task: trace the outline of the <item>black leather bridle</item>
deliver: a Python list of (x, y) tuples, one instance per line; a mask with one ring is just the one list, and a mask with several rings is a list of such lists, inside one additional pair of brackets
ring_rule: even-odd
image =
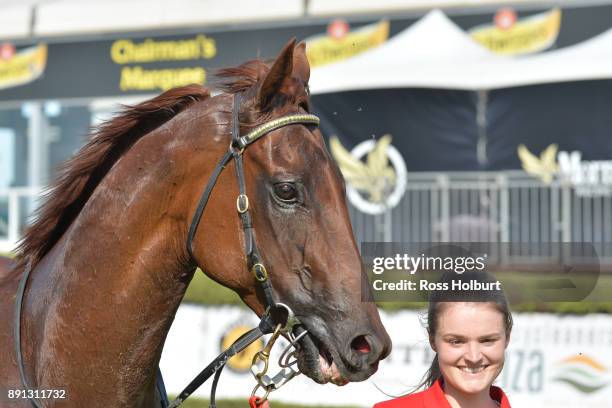
[[(217, 384), (221, 373), (228, 359), (241, 351), (265, 334), (272, 333), (279, 324), (290, 332), (299, 322), (289, 307), (281, 303), (276, 302), (266, 268), (257, 248), (254, 235), (252, 221), (249, 211), (249, 201), (246, 189), (242, 154), (249, 145), (270, 132), (291, 124), (319, 125), (319, 118), (311, 114), (293, 114), (269, 121), (253, 130), (244, 136), (240, 136), (240, 126), (239, 117), (242, 94), (237, 92), (233, 98), (232, 121), (232, 139), (228, 150), (215, 167), (201, 196), (189, 228), (186, 245), (192, 263), (198, 265), (193, 253), (193, 241), (205, 208), (218, 178), (228, 163), (233, 159), (235, 164), (239, 191), (236, 203), (237, 211), (241, 219), (245, 238), (245, 250), (247, 266), (252, 272), (264, 295), (266, 310), (258, 326), (243, 335), (217, 357), (191, 381), (189, 385), (168, 406), (160, 370), (158, 373), (157, 389), (164, 407), (173, 408), (177, 407), (201, 385), (214, 374), (213, 384), (211, 390), (210, 407), (215, 407), (215, 396)], [(22, 386), (30, 390), (25, 375), (21, 345), (21, 311), (26, 284), (31, 271), (31, 266), (28, 262), (20, 282), (16, 297), (14, 333), (15, 349)], [(33, 407), (42, 408), (40, 401), (27, 395)], [(303, 332), (304, 328), (296, 327)]]

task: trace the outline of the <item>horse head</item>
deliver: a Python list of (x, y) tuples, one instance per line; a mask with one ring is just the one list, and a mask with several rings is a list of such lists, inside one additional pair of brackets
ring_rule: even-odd
[[(275, 300), (289, 306), (308, 333), (300, 342), (298, 362), (301, 371), (319, 383), (331, 382), (338, 384), (366, 379), (376, 371), (379, 361), (387, 356), (391, 348), (391, 342), (381, 322), (376, 305), (361, 300), (368, 295), (362, 272), (360, 258), (351, 227), (346, 202), (344, 179), (328, 151), (321, 133), (316, 126), (303, 123), (294, 123), (271, 131), (243, 151), (246, 192), (249, 198), (255, 243), (267, 270)], [(310, 70), (303, 44), (297, 45), (291, 40), (270, 65), (258, 60), (248, 62), (237, 68), (222, 70), (219, 76), (233, 79), (225, 84), (229, 106), (230, 96), (240, 94), (241, 100), (236, 113), (240, 123), (240, 133), (244, 134), (263, 123), (290, 115), (309, 113), (308, 83)], [(264, 314), (266, 302), (244, 258), (245, 235), (238, 215), (230, 221), (223, 214), (236, 209), (236, 198), (239, 193), (235, 175), (223, 174), (223, 181), (213, 190), (200, 227), (193, 237), (193, 258), (208, 276), (237, 292), (245, 303), (259, 315)], [(227, 137), (218, 137), (219, 156), (229, 143)], [(219, 119), (224, 125), (229, 134), (230, 121)], [(191, 207), (194, 212), (198, 202), (192, 200)]]

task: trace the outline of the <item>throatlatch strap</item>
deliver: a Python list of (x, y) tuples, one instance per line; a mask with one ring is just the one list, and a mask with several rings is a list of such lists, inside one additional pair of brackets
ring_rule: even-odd
[(232, 158), (232, 154), (229, 150), (217, 164), (202, 194), (197, 208), (192, 219), (188, 235), (187, 244), (187, 250), (192, 260), (195, 262), (195, 259), (193, 253), (192, 245), (195, 234), (204, 210), (206, 206), (214, 186), (222, 170)]
[[(196, 264), (193, 252), (193, 240), (205, 208), (218, 178), (220, 174), (225, 167), (234, 156), (233, 149), (229, 149), (217, 164), (203, 192), (191, 222), (188, 234), (187, 243), (187, 251), (192, 261)], [(239, 123), (238, 119), (241, 96), (240, 92), (234, 96), (232, 114), (232, 144), (234, 144), (234, 139), (239, 138)]]

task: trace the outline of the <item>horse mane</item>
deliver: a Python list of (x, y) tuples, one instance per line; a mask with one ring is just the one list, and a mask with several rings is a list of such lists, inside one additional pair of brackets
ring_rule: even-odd
[(154, 98), (133, 106), (125, 106), (117, 116), (97, 128), (89, 140), (74, 157), (69, 160), (60, 168), (58, 177), (44, 195), (44, 204), (36, 210), (34, 220), (25, 233), (17, 248), (18, 269), (28, 263), (33, 266), (41, 260), (65, 232), (77, 216), (99, 183), (118, 160), (131, 146), (143, 136), (162, 125), (194, 102), (208, 98), (210, 94), (204, 86), (194, 84), (167, 91)]

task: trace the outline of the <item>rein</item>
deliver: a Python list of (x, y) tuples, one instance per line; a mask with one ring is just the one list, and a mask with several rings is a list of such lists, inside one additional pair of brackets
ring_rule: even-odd
[[(271, 392), (279, 388), (300, 372), (290, 367), (297, 362), (289, 360), (295, 353), (289, 351), (291, 347), (297, 347), (297, 343), (307, 332), (287, 305), (276, 302), (268, 274), (256, 245), (246, 189), (242, 154), (248, 146), (271, 131), (293, 124), (319, 125), (319, 117), (309, 114), (298, 114), (288, 115), (265, 123), (244, 136), (240, 136), (239, 112), (241, 101), (241, 93), (234, 94), (232, 114), (232, 139), (228, 150), (215, 167), (202, 193), (190, 225), (186, 245), (188, 253), (193, 263), (197, 265), (193, 252), (193, 241), (203, 213), (218, 178), (227, 164), (233, 159), (235, 164), (239, 193), (236, 202), (236, 208), (242, 222), (242, 227), (245, 237), (245, 251), (247, 265), (263, 292), (266, 310), (258, 326), (243, 335), (199, 373), (167, 408), (177, 408), (200, 386), (214, 374), (209, 407), (216, 408), (215, 397), (218, 381), (223, 369), (229, 358), (243, 350), (263, 335), (273, 333), (267, 345), (254, 356), (251, 370), (257, 381), (250, 400), (251, 406), (259, 406), (264, 403)], [(28, 262), (20, 282), (16, 298), (14, 331), (15, 349), (21, 382), (26, 389), (30, 389), (26, 379), (21, 346), (21, 312), (26, 285), (32, 268)], [(272, 377), (266, 375), (271, 348), (281, 333), (288, 337), (290, 344), (282, 353), (279, 363), (282, 369), (279, 373)], [(39, 400), (28, 395), (28, 399), (34, 408), (43, 408)], [(164, 389), (159, 370), (157, 391), (161, 394)], [(255, 394), (260, 387), (266, 392), (261, 398)], [(167, 395), (160, 395), (164, 408)], [(258, 362), (263, 363), (263, 369), (258, 369)], [(293, 334), (294, 329), (299, 335)]]

